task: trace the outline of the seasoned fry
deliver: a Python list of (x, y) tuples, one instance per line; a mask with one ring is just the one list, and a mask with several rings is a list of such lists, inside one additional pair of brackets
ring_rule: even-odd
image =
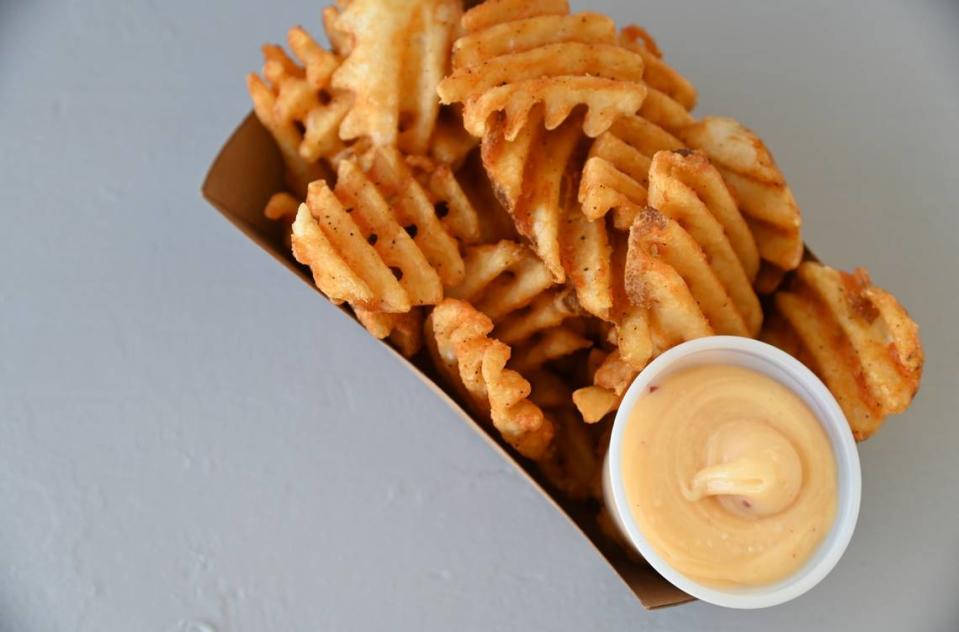
[(580, 121), (583, 130), (590, 138), (599, 135), (611, 125), (617, 116), (633, 114), (640, 108), (646, 93), (642, 55), (618, 44), (613, 25), (607, 18), (590, 14), (570, 16), (566, 2), (526, 2), (502, 1), (486, 2), (466, 12), (461, 21), (466, 34), (454, 43), (454, 71), (440, 82), (438, 90), (442, 104), (463, 103), (465, 128), (474, 136), (483, 137), (489, 130), (488, 122), (492, 114), (502, 112), (499, 129), (506, 141), (512, 141), (530, 124), (530, 115), (541, 106), (544, 115), (538, 122), (551, 130), (562, 124), (576, 106), (586, 105), (586, 115)]
[[(614, 280), (611, 290), (616, 306), (612, 320), (616, 322), (615, 337), (617, 348), (603, 359), (593, 375), (593, 385), (579, 389), (573, 393), (573, 399), (584, 420), (589, 423), (595, 423), (617, 408), (627, 386), (650, 359), (677, 344), (695, 338), (712, 334), (713, 330), (685, 280), (663, 255), (664, 246), (678, 247), (675, 256), (681, 259), (704, 257), (693, 240), (675, 223), (654, 210), (648, 209), (640, 214), (632, 229), (624, 262), (621, 248), (613, 248), (612, 269), (622, 276)], [(679, 234), (675, 244), (652, 244), (650, 238), (659, 228), (661, 223)], [(710, 271), (704, 264), (697, 272), (708, 278)]]
[(567, 280), (575, 290), (578, 301), (584, 310), (603, 320), (610, 320), (613, 305), (611, 257), (612, 253), (605, 225), (602, 219), (591, 221), (574, 205), (568, 205), (564, 214), (561, 235), (561, 258), (562, 264), (567, 273)]
[(449, 287), (461, 282), (465, 273), (464, 265), (456, 242), (446, 230), (437, 215), (433, 202), (416, 180), (404, 159), (394, 147), (378, 148), (374, 153), (371, 167), (367, 172), (385, 200), (389, 200), (394, 212), (432, 267), (438, 274), (444, 286)]
[(462, 283), (448, 290), (447, 295), (469, 302), (495, 322), (499, 322), (509, 314), (530, 304), (537, 296), (553, 285), (552, 276), (540, 260), (524, 245), (509, 241), (502, 241), (495, 244), (475, 246), (467, 250), (465, 257), (465, 276)]
[(648, 87), (646, 96), (638, 113), (640, 117), (669, 132), (675, 134), (682, 128), (693, 123), (695, 119), (683, 106), (656, 89)]
[(433, 208), (435, 214), (450, 235), (463, 244), (472, 244), (481, 240), (480, 222), (478, 213), (448, 165), (438, 164), (427, 158), (412, 156), (405, 160), (412, 167), (415, 175)]
[[(462, 36), (454, 43), (452, 65), (454, 70), (477, 66), (490, 59), (504, 55), (528, 51), (557, 42), (567, 42), (581, 44), (608, 44), (616, 39), (615, 24), (611, 18), (599, 14), (587, 13), (576, 15), (567, 15), (568, 7), (563, 7), (563, 14), (533, 16), (520, 19), (516, 18), (481, 28), (467, 28), (469, 34)], [(490, 4), (485, 2), (484, 8)]]
[(578, 198), (587, 217), (595, 219), (605, 216), (608, 212), (613, 211), (615, 229), (628, 231), (639, 211), (646, 206), (648, 199), (649, 170), (652, 158), (657, 151), (680, 150), (683, 146), (681, 141), (668, 132), (640, 116), (629, 116), (618, 119), (611, 128), (592, 143), (579, 186)]
[(483, 140), (482, 149), (483, 162), (497, 193), (509, 212), (519, 233), (530, 240), (536, 252), (546, 265), (558, 283), (566, 280), (560, 254), (560, 228), (565, 204), (569, 203), (568, 197), (564, 197), (564, 180), (569, 175), (571, 158), (581, 137), (578, 118), (571, 119), (555, 130), (548, 131), (538, 124), (540, 117), (537, 111), (530, 123), (516, 139), (510, 142), (499, 127), (494, 128)]
[(515, 347), (511, 366), (524, 374), (541, 368), (544, 364), (583, 349), (589, 348), (593, 344), (590, 340), (562, 326), (558, 326), (540, 332), (522, 344)]
[(541, 409), (529, 400), (530, 384), (516, 371), (505, 368), (511, 353), (510, 348), (501, 342), (487, 337), (494, 327), (492, 321), (467, 303), (453, 299), (446, 299), (434, 308), (426, 323), (427, 345), (433, 355), (435, 363), (444, 369), (444, 373), (464, 394), (473, 407), (489, 417), (506, 442), (528, 458), (538, 461), (547, 455), (554, 433), (554, 425), (543, 413)]
[(549, 290), (540, 294), (526, 307), (511, 313), (500, 321), (496, 326), (494, 333), (496, 338), (507, 344), (514, 345), (529, 339), (534, 335), (544, 330), (560, 326), (566, 320), (580, 314), (580, 309), (572, 292), (568, 288), (559, 290)]
[(924, 358), (917, 325), (893, 296), (872, 284), (867, 272), (862, 268), (849, 275), (815, 262), (805, 262), (800, 265), (791, 287), (774, 294), (774, 313), (763, 333), (763, 339), (797, 356), (819, 375), (837, 398), (857, 439), (863, 440), (876, 431), (887, 415), (902, 412), (911, 402), (919, 388)]
[[(659, 152), (654, 156), (650, 170), (649, 202), (652, 207), (679, 223), (701, 248), (709, 265), (745, 324), (747, 334), (753, 336), (758, 333), (763, 318), (758, 299), (752, 287), (752, 282), (758, 268), (758, 254), (751, 234), (718, 172), (703, 154), (686, 150), (675, 152)], [(717, 330), (723, 330), (715, 323)]]
[(669, 266), (682, 280), (716, 333), (732, 335), (749, 336), (749, 329), (743, 317), (737, 310), (733, 301), (707, 260), (707, 256), (691, 235), (675, 221), (655, 211), (646, 210), (639, 217), (630, 232), (630, 251), (638, 256), (642, 253), (648, 259), (657, 260)]
[[(300, 206), (293, 227), (292, 245), (295, 259), (311, 268), (317, 287), (336, 303), (349, 302), (360, 321), (378, 338), (389, 337), (402, 352), (412, 354), (420, 347), (419, 336), (422, 315), (407, 315), (415, 305), (434, 305), (443, 298), (443, 288), (458, 285), (464, 280), (466, 268), (456, 241), (437, 214), (437, 204), (443, 197), (446, 208), (456, 208), (457, 224), (465, 226), (467, 233), (476, 231), (475, 212), (465, 199), (448, 169), (442, 167), (433, 172), (440, 195), (428, 194), (419, 183), (408, 163), (394, 147), (372, 149), (360, 158), (340, 160), (336, 187), (331, 191), (323, 179), (310, 184), (306, 203)], [(288, 196), (276, 198), (271, 207), (290, 203)], [(358, 166), (361, 161), (367, 163), (365, 171)]]
[(349, 95), (333, 89), (330, 83), (330, 77), (339, 64), (339, 59), (319, 46), (302, 27), (294, 27), (288, 31), (288, 45), (303, 65), (299, 65), (277, 45), (263, 46), (264, 65), (262, 78), (252, 73), (247, 76), (247, 85), (257, 118), (273, 135), (287, 168), (287, 186), (302, 199), (310, 182), (327, 176), (329, 172), (317, 161), (331, 156), (343, 148), (337, 133), (340, 122), (345, 115), (350, 103)]
[(677, 132), (690, 147), (703, 150), (720, 171), (752, 229), (761, 257), (781, 269), (788, 271), (798, 266), (804, 252), (800, 234), (801, 214), (791, 191), (766, 146), (755, 134), (733, 119), (720, 117), (707, 117)]
[(446, 71), (454, 31), (461, 12), (461, 4), (456, 0), (351, 0), (333, 21), (333, 30), (347, 35), (351, 43), (349, 53), (332, 77), (332, 86), (353, 94), (353, 104), (339, 128), (340, 137), (346, 140), (368, 137), (375, 145), (396, 145), (403, 153), (425, 154), (435, 128), (439, 109), (436, 88)]

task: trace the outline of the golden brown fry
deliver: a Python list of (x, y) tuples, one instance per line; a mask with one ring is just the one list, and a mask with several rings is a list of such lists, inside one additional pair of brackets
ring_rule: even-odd
[(509, 314), (528, 305), (540, 294), (553, 285), (552, 276), (540, 260), (525, 246), (516, 242), (502, 241), (495, 244), (475, 246), (466, 250), (465, 258), (466, 272), (464, 280), (459, 286), (449, 289), (447, 296), (468, 301), (497, 323)]
[(515, 346), (511, 366), (524, 374), (542, 368), (544, 364), (592, 346), (592, 341), (562, 326), (557, 326), (538, 333), (520, 345)]
[[(332, 192), (323, 180), (311, 183), (305, 205), (301, 205), (293, 226), (292, 248), (296, 259), (311, 268), (317, 287), (333, 301), (350, 303), (361, 322), (378, 338), (388, 337), (406, 355), (413, 355), (420, 347), (421, 314), (408, 314), (415, 305), (433, 305), (443, 298), (443, 287), (462, 283), (466, 270), (458, 245), (435, 212), (437, 196), (431, 196), (421, 187), (408, 163), (394, 147), (372, 149), (358, 157), (342, 159), (339, 163), (337, 184)], [(442, 168), (434, 172), (446, 194), (457, 190), (448, 169)], [(468, 220), (469, 206), (459, 209), (460, 220)], [(289, 203), (290, 197), (276, 197), (276, 205)]]
[(661, 224), (668, 225), (670, 221), (655, 210), (647, 209), (642, 213), (631, 231), (625, 271), (625, 286), (630, 299), (634, 304), (646, 306), (649, 314), (651, 332), (653, 336), (655, 349), (660, 352), (684, 341), (714, 334), (713, 329), (707, 321), (697, 301), (679, 272), (662, 259), (658, 246), (654, 255), (643, 236), (647, 231), (654, 230)]
[(546, 265), (557, 282), (565, 281), (565, 272), (561, 261), (560, 246), (561, 218), (570, 199), (565, 196), (564, 181), (569, 174), (571, 158), (581, 137), (578, 119), (571, 119), (555, 130), (546, 131), (537, 123), (539, 115), (535, 113), (532, 122), (517, 139), (509, 142), (498, 127), (484, 138), (482, 148), (483, 160), (497, 193), (509, 212), (519, 233), (530, 240), (536, 252)]
[[(582, 206), (582, 212), (588, 220), (602, 219), (608, 211), (615, 209), (620, 210), (627, 209), (633, 217), (646, 206), (648, 195), (647, 189), (632, 177), (621, 171), (608, 160), (599, 156), (592, 156), (586, 161), (583, 171), (578, 195)], [(605, 145), (614, 141), (604, 141)]]
[(503, 240), (520, 240), (519, 236), (508, 213), (498, 198), (483, 164), (480, 150), (477, 148), (466, 157), (461, 168), (456, 171), (456, 178), (466, 198), (476, 211), (479, 229), (478, 243), (492, 243)]
[(612, 253), (603, 219), (591, 221), (575, 205), (569, 204), (564, 214), (560, 240), (562, 264), (567, 274), (567, 279), (576, 291), (577, 300), (584, 310), (603, 320), (609, 320), (613, 306), (611, 258)]
[(349, 95), (331, 89), (330, 78), (339, 62), (337, 57), (322, 49), (302, 27), (293, 27), (288, 33), (289, 47), (303, 64), (299, 65), (277, 45), (263, 46), (264, 63), (263, 78), (251, 73), (247, 77), (247, 85), (257, 118), (273, 135), (287, 168), (287, 184), (300, 198), (305, 197), (308, 182), (327, 176), (327, 171), (317, 162), (343, 149), (337, 133), (340, 122), (349, 106)]
[(627, 239), (617, 233), (613, 238), (613, 244), (611, 262), (613, 308), (610, 319), (615, 325), (614, 334), (619, 356), (637, 370), (643, 368), (649, 360), (663, 350), (656, 347), (650, 320), (649, 304), (642, 300), (635, 300), (628, 290), (626, 273), (628, 266), (628, 248)]
[(565, 15), (569, 13), (569, 8), (567, 0), (485, 0), (465, 13), (462, 19), (462, 28), (470, 34), (496, 25), (538, 16), (557, 15)]
[(648, 194), (648, 175), (652, 156), (659, 151), (682, 149), (682, 143), (677, 138), (651, 122), (639, 116), (620, 117), (610, 129), (593, 142), (580, 181), (578, 197), (585, 214), (592, 219), (601, 218), (612, 210), (614, 219), (613, 225), (617, 230), (628, 231), (636, 216), (647, 204)]
[(415, 175), (425, 190), (437, 216), (449, 234), (463, 244), (471, 244), (481, 240), (481, 236), (478, 212), (447, 165), (434, 163), (422, 157), (408, 157), (407, 161), (414, 169)]
[[(755, 241), (720, 173), (702, 152), (686, 150), (657, 153), (651, 165), (650, 175), (651, 181), (655, 178), (661, 186), (650, 205), (697, 230), (699, 234), (689, 231), (706, 250), (711, 258), (729, 260), (729, 267), (736, 267), (731, 258), (738, 259), (740, 266), (750, 282), (755, 278), (759, 267), (759, 256)], [(676, 201), (668, 199), (672, 183), (682, 183), (699, 199), (694, 204), (698, 209), (677, 209), (677, 215), (672, 215), (662, 206), (676, 205)], [(714, 224), (703, 214), (703, 222), (691, 222), (691, 214), (703, 209), (715, 220)]]
[(857, 439), (865, 439), (878, 429), (886, 416), (903, 411), (913, 399), (919, 387), (924, 357), (917, 325), (893, 296), (872, 284), (866, 271), (860, 268), (851, 275), (811, 261), (799, 266), (792, 286), (774, 294), (774, 313), (770, 323), (763, 331), (763, 338), (797, 356), (819, 375), (837, 398)]
[(340, 137), (348, 140), (367, 136), (376, 145), (395, 145), (404, 153), (425, 154), (436, 125), (439, 107), (435, 89), (446, 71), (453, 34), (462, 9), (458, 0), (352, 0), (335, 19), (333, 30), (348, 34), (351, 44), (349, 54), (333, 75), (332, 86), (353, 93), (353, 104), (340, 125)]
[(494, 331), (496, 338), (509, 345), (514, 345), (529, 339), (534, 335), (544, 330), (560, 326), (566, 320), (581, 313), (575, 297), (569, 289), (558, 289), (548, 290), (540, 294), (526, 307), (513, 312), (501, 320)]
[(401, 312), (411, 309), (410, 298), (374, 249), (363, 237), (359, 228), (323, 181), (317, 181), (311, 184), (306, 204), (301, 205), (293, 228), (293, 253), (297, 261), (310, 267), (317, 287), (335, 303), (347, 301), (353, 306), (378, 311)]
[(488, 413), (493, 424), (507, 442), (523, 455), (536, 461), (547, 456), (554, 432), (554, 424), (545, 417), (541, 409), (529, 400), (531, 386), (518, 372), (505, 368), (510, 356), (510, 347), (488, 336), (494, 327), (492, 321), (467, 303), (447, 298), (434, 308), (426, 324), (428, 346), (438, 367), (464, 392), (472, 406), (482, 413)]
[(439, 275), (444, 287), (451, 287), (461, 282), (465, 273), (464, 264), (459, 252), (458, 244), (446, 230), (437, 215), (433, 202), (416, 180), (406, 162), (394, 147), (383, 147), (374, 151), (369, 176), (375, 182), (380, 193), (389, 203), (398, 220), (425, 256), (429, 264)]
[(705, 151), (714, 165), (719, 169), (753, 231), (761, 257), (783, 270), (790, 270), (797, 267), (802, 257), (803, 246), (800, 234), (801, 214), (791, 191), (766, 146), (755, 134), (733, 119), (721, 117), (707, 117), (696, 123), (688, 126), (677, 132), (689, 146)]
[(639, 109), (646, 94), (642, 55), (617, 44), (614, 28), (608, 19), (592, 14), (570, 16), (565, 2), (518, 2), (512, 0), (481, 4), (464, 14), (462, 23), (467, 33), (454, 44), (454, 71), (439, 84), (438, 91), (442, 104), (463, 103), (465, 128), (476, 137), (486, 136), (491, 115), (502, 112), (499, 129), (506, 141), (512, 141), (530, 124), (531, 113), (541, 108), (544, 115), (538, 122), (551, 130), (563, 123), (575, 107), (585, 104), (586, 112), (580, 123), (587, 136), (595, 137), (607, 129), (617, 116), (633, 114)]
[(541, 15), (494, 24), (482, 30), (470, 29), (471, 33), (461, 37), (454, 43), (452, 64), (454, 70), (467, 67), (474, 67), (489, 59), (504, 55), (528, 51), (555, 42), (569, 42), (581, 44), (607, 44), (616, 38), (615, 22), (606, 16), (589, 12), (577, 15)]
[(719, 173), (703, 154), (687, 150), (674, 152), (659, 152), (654, 156), (650, 170), (649, 204), (682, 226), (701, 248), (710, 267), (744, 322), (748, 336), (755, 336), (761, 327), (762, 315), (758, 299), (752, 287), (752, 282), (758, 267), (758, 256), (753, 239)]
[(711, 267), (704, 252), (692, 237), (675, 221), (649, 208), (640, 215), (630, 232), (630, 252), (643, 257), (642, 261), (655, 260), (665, 264), (681, 278), (716, 333), (732, 335), (749, 336), (749, 330), (742, 316), (735, 307), (733, 301)]
[(680, 129), (694, 122), (693, 116), (680, 104), (655, 88), (647, 87), (647, 94), (638, 113), (640, 117), (661, 128), (673, 134), (677, 133)]
[(377, 252), (383, 263), (390, 268), (407, 294), (412, 305), (436, 304), (442, 297), (442, 280), (436, 270), (430, 266), (429, 261), (402, 224), (403, 220), (389, 204), (374, 183), (352, 162), (346, 161), (340, 163), (335, 193), (355, 221), (362, 234)]

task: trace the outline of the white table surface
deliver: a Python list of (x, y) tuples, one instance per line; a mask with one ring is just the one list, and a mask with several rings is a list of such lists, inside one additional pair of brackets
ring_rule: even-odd
[(376, 343), (254, 246), (199, 198), (204, 169), (249, 106), (242, 75), (259, 67), (259, 43), (280, 40), (288, 26), (301, 22), (318, 32), (320, 2), (6, 0), (0, 4), (0, 341), (0, 629), (4, 632), (76, 631), (237, 632), (345, 630), (933, 630), (959, 630), (959, 421), (957, 270), (959, 130), (959, 6), (953, 3), (711, 2), (593, 2), (590, 7), (646, 24), (657, 37), (668, 58), (701, 88), (700, 113), (733, 114), (758, 131), (772, 148), (804, 211), (808, 240), (823, 259), (839, 266), (869, 265), (877, 282), (901, 298), (921, 325), (928, 356), (922, 391), (914, 406), (862, 447), (864, 492), (859, 529), (837, 570), (809, 594), (785, 606), (758, 612), (727, 611), (699, 603), (650, 614), (539, 495)]

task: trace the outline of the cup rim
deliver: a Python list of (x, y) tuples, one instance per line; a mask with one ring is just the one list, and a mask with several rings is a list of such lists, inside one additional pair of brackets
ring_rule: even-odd
[[(645, 367), (630, 384), (616, 413), (604, 467), (604, 494), (606, 504), (627, 541), (668, 581), (692, 596), (709, 603), (730, 608), (749, 609), (769, 607), (790, 601), (814, 587), (833, 569), (849, 544), (857, 522), (861, 496), (861, 468), (855, 441), (844, 414), (830, 391), (810, 369), (782, 350), (755, 339), (732, 336), (710, 336), (685, 342), (666, 351)], [(836, 462), (838, 502), (836, 518), (827, 536), (804, 566), (782, 580), (762, 586), (724, 588), (701, 584), (677, 571), (654, 550), (640, 530), (629, 508), (622, 476), (622, 442), (630, 412), (650, 382), (680, 360), (709, 351), (728, 351), (757, 359), (769, 367), (776, 367), (795, 380), (797, 384), (783, 384), (801, 398), (812, 410), (828, 436)], [(704, 360), (703, 365), (718, 363)]]

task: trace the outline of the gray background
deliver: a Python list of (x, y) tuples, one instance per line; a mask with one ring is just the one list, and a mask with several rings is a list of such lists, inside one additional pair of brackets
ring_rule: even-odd
[(767, 139), (804, 209), (808, 240), (823, 259), (839, 266), (868, 265), (878, 283), (898, 294), (921, 324), (928, 357), (922, 391), (914, 406), (862, 447), (864, 494), (859, 528), (843, 561), (819, 587), (791, 604), (761, 612), (728, 611), (701, 604), (647, 613), (585, 543), (521, 478), (375, 342), (247, 240), (198, 198), (199, 185), (211, 158), (249, 107), (242, 75), (260, 65), (258, 46), (298, 22), (319, 33), (319, 3), (302, 0), (68, 2), (2, 0), (0, 4), (0, 457), (0, 629), (4, 632), (129, 630), (199, 632), (427, 629), (952, 630), (959, 628), (959, 505), (955, 486), (959, 437), (956, 171), (959, 160), (959, 7), (945, 3), (721, 2), (592, 2), (591, 7), (648, 25), (672, 62), (701, 88), (700, 113), (734, 114)]

